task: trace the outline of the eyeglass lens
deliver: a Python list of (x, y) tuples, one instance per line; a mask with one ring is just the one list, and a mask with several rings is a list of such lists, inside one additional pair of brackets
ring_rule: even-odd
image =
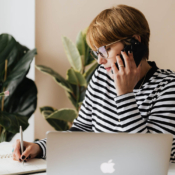
[(99, 47), (98, 51), (92, 51), (91, 53), (93, 57), (97, 60), (98, 60), (98, 53), (99, 53), (101, 57), (105, 58), (109, 57), (108, 56), (105, 46), (101, 46), (103, 47)]

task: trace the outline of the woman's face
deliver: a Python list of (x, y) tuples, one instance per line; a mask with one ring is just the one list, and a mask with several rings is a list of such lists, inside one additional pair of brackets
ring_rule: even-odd
[(124, 44), (122, 42), (118, 42), (116, 43), (115, 43), (106, 47), (106, 49), (108, 53), (108, 57), (107, 59), (100, 56), (100, 54), (98, 54), (98, 64), (102, 64), (109, 74), (111, 71), (111, 65), (112, 63), (116, 63), (117, 61), (116, 57), (118, 53), (119, 55), (121, 54), (121, 50), (125, 49), (124, 48)]

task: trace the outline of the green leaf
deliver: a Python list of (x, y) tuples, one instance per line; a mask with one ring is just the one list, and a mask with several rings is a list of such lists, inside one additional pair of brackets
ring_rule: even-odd
[(1, 34), (0, 37), (0, 59), (1, 57), (0, 62), (1, 65), (5, 60), (5, 58), (6, 60), (9, 54), (9, 51), (13, 49), (15, 47), (16, 41), (11, 35), (5, 34)]
[(16, 64), (16, 65), (11, 72), (9, 76), (8, 74), (6, 81), (3, 83), (3, 87), (7, 86), (10, 81), (13, 81), (17, 79), (23, 78), (26, 74), (26, 71), (27, 73), (30, 67), (30, 65), (36, 53), (36, 49), (35, 49), (28, 51), (23, 57), (23, 58), (19, 60)]
[(57, 109), (49, 106), (43, 106), (45, 107), (41, 107), (40, 110), (41, 113), (46, 112), (46, 113), (45, 117), (49, 116), (51, 114), (56, 111), (57, 111)]
[(67, 81), (59, 74), (52, 69), (48, 67), (40, 65), (37, 65), (36, 68), (42, 72), (43, 72), (51, 76), (52, 76), (53, 79), (62, 87), (66, 90), (70, 92), (72, 92), (72, 88), (68, 81)]
[(79, 105), (80, 108), (83, 102), (80, 102), (78, 103)]
[(80, 31), (77, 36), (76, 41), (76, 45), (78, 50), (80, 54), (81, 55), (85, 55), (85, 40), (84, 40), (82, 31)]
[[(28, 72), (30, 68), (30, 65), (36, 53), (36, 49), (30, 50), (26, 47), (17, 42), (11, 35), (7, 34), (1, 34), (0, 37), (0, 88), (2, 93), (4, 86), (6, 90), (9, 90), (10, 94), (8, 97), (4, 97), (4, 106), (3, 111), (4, 112), (0, 112), (0, 125), (2, 126), (4, 132), (1, 136), (7, 141), (11, 140), (15, 134), (19, 132), (19, 126), (21, 125), (24, 131), (28, 126), (28, 120), (35, 110), (37, 102), (37, 89), (35, 83), (31, 80), (25, 77)], [(5, 65), (5, 60), (7, 60), (7, 78), (4, 83)], [(0, 111), (1, 111), (1, 104), (0, 106)]]
[(82, 62), (80, 54), (77, 48), (73, 42), (66, 37), (62, 37), (62, 38), (64, 49), (70, 64), (74, 69), (75, 70), (80, 72), (82, 69)]
[(88, 45), (86, 41), (86, 33), (88, 28), (85, 28), (82, 33), (84, 42), (85, 50), (85, 55), (84, 53), (85, 59), (84, 57), (85, 62), (84, 60), (84, 66), (87, 66), (91, 64), (94, 60), (94, 59), (89, 52), (90, 51), (90, 47)]
[(4, 111), (11, 113), (16, 113), (20, 115), (26, 116), (29, 118), (34, 112), (36, 108), (37, 104), (37, 89), (35, 83), (31, 80), (27, 78), (25, 78), (19, 83), (16, 81), (10, 82), (9, 86), (6, 88), (9, 90), (10, 94), (9, 96), (5, 97), (4, 104)]
[(16, 41), (11, 35), (7, 34), (1, 34), (0, 37), (0, 70), (0, 79), (2, 82), (4, 78), (4, 74), (5, 60), (9, 61), (8, 62), (8, 64), (7, 71), (8, 69), (7, 76), (8, 76), (14, 68), (20, 59), (24, 58), (23, 57), (29, 49), (26, 47), (22, 45), (17, 42)]
[(15, 133), (19, 132), (19, 128), (21, 124), (23, 130), (25, 130), (28, 126), (29, 125), (28, 121), (28, 117), (19, 115), (20, 114), (16, 114), (4, 112), (0, 112), (0, 125), (4, 127), (4, 128), (10, 132)]
[(5, 131), (6, 135), (6, 140), (4, 141), (9, 142), (13, 139), (12, 138), (16, 135), (16, 133), (12, 133), (8, 131)]
[[(19, 126), (21, 125), (24, 131), (28, 126), (28, 120), (35, 110), (37, 101), (37, 89), (35, 83), (31, 80), (25, 77), (30, 69), (30, 65), (36, 53), (36, 49), (30, 50), (26, 47), (17, 42), (11, 35), (7, 34), (1, 34), (0, 37), (0, 88), (2, 93), (4, 86), (6, 90), (9, 90), (10, 94), (8, 97), (4, 97), (4, 105), (3, 112), (0, 113), (0, 124), (3, 130), (3, 134), (1, 134), (1, 140), (10, 141), (15, 134), (19, 132)], [(5, 62), (7, 59), (7, 77), (4, 83), (5, 67)], [(1, 104), (0, 106), (0, 112), (1, 110)]]
[(55, 130), (60, 131), (64, 131), (69, 129), (68, 123), (64, 121), (56, 119), (49, 119), (48, 117), (53, 113), (58, 110), (55, 110), (57, 109), (47, 106), (43, 107), (41, 107), (40, 110), (41, 113), (46, 120)]
[(87, 48), (86, 53), (87, 51), (86, 56), (85, 66), (87, 66), (94, 62), (94, 59), (89, 52), (90, 50), (89, 46), (87, 46)]
[(74, 71), (75, 70), (71, 68), (71, 69), (68, 70), (67, 74), (67, 78), (66, 79), (72, 84), (74, 84), (80, 86), (85, 86), (86, 88), (87, 85), (86, 80), (80, 72)]
[(87, 87), (86, 88), (84, 87), (80, 87), (80, 94), (78, 106), (79, 105), (80, 107), (79, 103), (80, 103), (84, 100), (85, 94)]
[(101, 66), (99, 65), (95, 62), (96, 63), (92, 65), (83, 75), (85, 78), (87, 82), (88, 84), (94, 72), (97, 68), (97, 67)]
[(73, 95), (71, 94), (73, 93), (67, 92), (66, 93), (66, 94), (69, 99), (72, 103), (75, 108), (77, 108), (77, 101)]
[(71, 109), (61, 109), (53, 113), (49, 116), (48, 115), (47, 119), (54, 119), (61, 120), (67, 122), (73, 122), (73, 121), (77, 116), (77, 112), (75, 110)]

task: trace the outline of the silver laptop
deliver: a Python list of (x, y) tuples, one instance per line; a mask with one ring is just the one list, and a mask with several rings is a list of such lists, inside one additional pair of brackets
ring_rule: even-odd
[(97, 133), (75, 132), (61, 132), (53, 131), (51, 132), (47, 132), (47, 175), (102, 175), (106, 174), (117, 175), (167, 175), (168, 170), (173, 137), (169, 134), (139, 134), (117, 133)]

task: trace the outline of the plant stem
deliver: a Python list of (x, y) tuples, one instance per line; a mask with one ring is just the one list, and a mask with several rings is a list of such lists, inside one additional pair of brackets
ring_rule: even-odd
[[(6, 58), (5, 63), (5, 69), (4, 82), (6, 81), (7, 75), (7, 64), (8, 62)], [(3, 111), (4, 107), (4, 97), (3, 95), (2, 99), (1, 103), (2, 101), (1, 106), (1, 113)], [(4, 137), (1, 137), (2, 134), (3, 136), (3, 130), (5, 132), (3, 127), (1, 125), (0, 127), (0, 138), (2, 138)], [(3, 91), (5, 91), (5, 87), (4, 86)], [(3, 139), (1, 139), (1, 140), (2, 140)]]
[(76, 101), (76, 97), (74, 93), (72, 91), (72, 94)]
[(85, 87), (81, 90), (80, 94), (81, 93), (86, 90), (87, 87)]
[[(5, 60), (5, 70), (4, 83), (6, 81), (7, 75), (7, 60)], [(2, 112), (4, 108), (4, 95), (2, 98), (1, 109)], [(4, 86), (3, 91), (5, 91), (5, 87)]]
[(4, 141), (6, 141), (6, 134), (5, 129), (4, 127), (0, 136), (0, 143)]
[(77, 85), (76, 91), (77, 99), (77, 105), (76, 109), (78, 112), (79, 105), (78, 105), (80, 93), (79, 95), (80, 87), (80, 85)]

